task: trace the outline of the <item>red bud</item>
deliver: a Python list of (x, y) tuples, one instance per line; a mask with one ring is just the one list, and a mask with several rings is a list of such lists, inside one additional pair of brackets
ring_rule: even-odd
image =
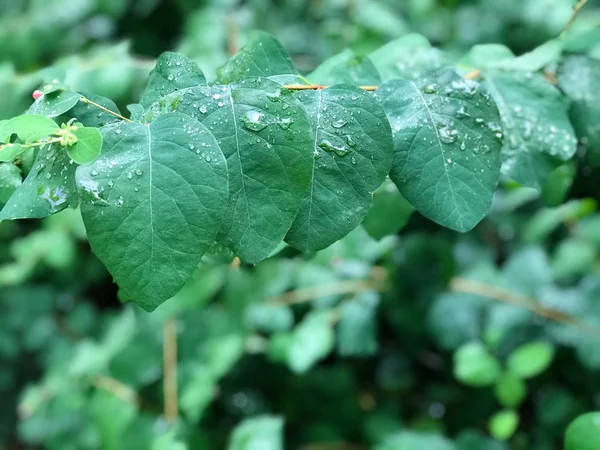
[(43, 95), (43, 92), (39, 90), (35, 90), (32, 94), (32, 97), (35, 99), (37, 99)]

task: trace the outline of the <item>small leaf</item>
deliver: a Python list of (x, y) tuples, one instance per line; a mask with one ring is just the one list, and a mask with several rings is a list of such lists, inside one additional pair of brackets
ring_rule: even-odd
[(576, 151), (576, 139), (567, 114), (566, 106), (557, 89), (544, 80), (541, 75), (502, 72), (498, 71), (483, 72), (486, 88), (490, 91), (500, 110), (505, 137), (502, 149), (503, 159), (502, 172), (522, 185), (535, 188), (539, 190), (550, 173), (563, 161), (570, 159)]
[(299, 75), (289, 55), (279, 42), (272, 35), (262, 32), (255, 32), (250, 38), (248, 43), (222, 67), (217, 70), (217, 76), (220, 83), (227, 84), (254, 77), (267, 77), (280, 84), (292, 84), (298, 82)]
[(526, 385), (522, 379), (510, 373), (505, 373), (495, 386), (495, 393), (496, 397), (501, 404), (503, 406), (507, 408), (514, 408), (519, 406), (523, 400), (526, 394)]
[(466, 80), (448, 69), (428, 76), (417, 81), (395, 80), (386, 83), (378, 89), (377, 94), (392, 126), (395, 150), (390, 177), (398, 187), (402, 195), (424, 215), (444, 226), (463, 232), (471, 229), (488, 213), (500, 174), (500, 152), (502, 137), (498, 110), (485, 91), (475, 82)]
[(26, 178), (6, 204), (0, 213), (0, 220), (8, 220), (28, 218), (42, 218), (58, 212), (70, 206), (75, 207), (78, 202), (77, 190), (75, 184), (75, 165), (69, 163), (69, 157), (62, 147), (55, 145), (47, 145), (41, 149), (33, 167)]
[(331, 85), (347, 83), (359, 85), (378, 85), (382, 82), (378, 72), (370, 58), (365, 56), (358, 56), (348, 49), (328, 59), (318, 66), (307, 78), (313, 83), (331, 86)]
[(25, 152), (28, 148), (22, 145), (14, 143), (16, 144), (12, 144), (0, 145), (0, 162), (10, 162), (14, 160), (18, 156)]
[[(379, 240), (386, 236), (395, 234), (407, 224), (415, 209), (399, 192), (396, 186), (389, 179), (375, 191), (373, 198), (373, 203), (362, 223), (362, 225), (372, 238)], [(393, 215), (389, 213), (393, 211)]]
[(493, 65), (494, 68), (506, 70), (514, 70), (526, 72), (536, 72), (551, 64), (560, 60), (563, 51), (564, 43), (563, 39), (552, 39), (535, 48), (535, 49), (518, 57), (501, 61)]
[(9, 137), (15, 133), (23, 142), (29, 143), (50, 135), (59, 130), (58, 125), (52, 120), (44, 116), (38, 115), (22, 115), (13, 118), (3, 123), (1, 131), (2, 135)]
[(338, 351), (341, 356), (367, 356), (372, 355), (376, 352), (377, 348), (376, 330), (377, 326), (375, 319), (379, 298), (377, 294), (373, 292), (366, 292), (357, 295), (354, 299), (344, 302), (340, 310), (340, 318), (337, 328), (337, 335)]
[(276, 416), (256, 416), (258, 417), (248, 418), (239, 424), (234, 429), (227, 447), (228, 450), (283, 450), (283, 419)]
[(513, 436), (519, 425), (519, 416), (514, 410), (502, 410), (493, 415), (488, 424), (490, 434), (496, 439), (503, 441), (507, 440)]
[(506, 46), (499, 44), (480, 44), (472, 47), (463, 57), (458, 64), (472, 69), (479, 70), (490, 68), (505, 60), (515, 59), (515, 57), (512, 51)]
[(568, 193), (573, 183), (576, 173), (576, 168), (574, 163), (571, 161), (558, 167), (548, 175), (542, 187), (542, 199), (547, 207), (556, 207), (563, 203), (567, 198)]
[(523, 345), (514, 350), (509, 356), (507, 362), (508, 370), (515, 375), (525, 379), (534, 377), (545, 371), (550, 365), (554, 357), (554, 348), (551, 344), (543, 342), (532, 342)]
[(151, 71), (146, 89), (142, 95), (140, 103), (144, 108), (148, 108), (152, 103), (169, 94), (183, 89), (206, 84), (206, 79), (196, 63), (185, 56), (181, 54), (170, 52), (163, 52), (156, 61), (155, 68)]
[(28, 114), (35, 114), (50, 117), (56, 117), (65, 113), (79, 103), (82, 94), (68, 91), (60, 90), (59, 91), (43, 95), (35, 101), (33, 105), (28, 109)]
[(78, 139), (74, 145), (67, 147), (67, 151), (70, 158), (75, 162), (79, 164), (87, 164), (95, 160), (100, 155), (102, 146), (102, 133), (96, 128), (85, 127), (83, 128), (79, 128), (75, 131), (73, 133)]
[(310, 184), (302, 202), (298, 213), (286, 237), (286, 242), (292, 246), (303, 251), (316, 251), (327, 247), (346, 235), (360, 224), (372, 204), (373, 192), (383, 183), (391, 167), (393, 144), (391, 132), (385, 114), (372, 95), (355, 86), (339, 85), (327, 89), (299, 92), (298, 97), (305, 107), (311, 119), (314, 136), (313, 146), (314, 164)]
[(401, 78), (412, 80), (419, 78), (429, 72), (447, 66), (450, 62), (449, 57), (439, 50), (432, 47), (428, 40), (424, 37), (418, 34), (408, 34), (388, 43), (370, 54), (369, 57), (372, 61), (384, 82)]
[(492, 385), (498, 380), (501, 375), (501, 366), (498, 360), (493, 355), (489, 353), (481, 343), (477, 342), (470, 342), (460, 347), (454, 354), (454, 374), (456, 378), (466, 384), (477, 387), (483, 387)]
[[(77, 181), (82, 199), (81, 210), (92, 249), (111, 273), (120, 287), (125, 298), (132, 300), (147, 310), (152, 310), (178, 292), (195, 270), (202, 256), (213, 243), (221, 222), (228, 189), (225, 159), (215, 139), (200, 122), (181, 114), (165, 114), (148, 126), (137, 123), (122, 123), (104, 128), (103, 154), (92, 164), (77, 167)], [(196, 152), (201, 148), (205, 155)]]
[(582, 415), (573, 420), (568, 427), (565, 434), (565, 450), (597, 450), (600, 446), (600, 412), (591, 412)]
[(6, 203), (16, 190), (22, 183), (22, 176), (20, 168), (14, 164), (0, 163), (0, 209)]

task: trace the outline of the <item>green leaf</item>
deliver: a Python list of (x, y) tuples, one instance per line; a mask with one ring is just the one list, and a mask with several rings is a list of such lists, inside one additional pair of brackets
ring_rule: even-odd
[(591, 412), (582, 415), (573, 420), (568, 427), (565, 434), (565, 450), (595, 450), (600, 448), (600, 412)]
[(393, 144), (391, 132), (385, 114), (372, 95), (355, 86), (339, 85), (324, 90), (304, 91), (297, 94), (311, 118), (314, 137), (313, 146), (314, 164), (310, 184), (302, 202), (298, 213), (286, 237), (286, 242), (292, 246), (303, 251), (317, 251), (329, 246), (343, 237), (360, 224), (372, 204), (373, 192), (383, 183), (391, 167)]
[(42, 218), (58, 212), (70, 206), (75, 207), (78, 202), (77, 189), (75, 185), (75, 166), (69, 162), (70, 159), (62, 147), (55, 145), (47, 145), (41, 149), (33, 167), (23, 182), (6, 204), (0, 213), (0, 220), (8, 220), (30, 218)]
[(20, 168), (14, 164), (0, 163), (0, 209), (6, 203), (16, 190), (22, 183), (22, 176)]
[(502, 72), (498, 71), (483, 72), (485, 81), (484, 85), (490, 91), (500, 110), (505, 138), (502, 150), (503, 160), (502, 172), (522, 185), (535, 188), (539, 190), (550, 173), (563, 161), (570, 159), (576, 151), (576, 141), (573, 129), (569, 121), (565, 104), (557, 89), (544, 80), (541, 75)]
[(507, 408), (514, 408), (520, 405), (525, 397), (527, 390), (526, 386), (523, 380), (511, 373), (505, 373), (495, 386), (495, 393), (496, 397), (501, 404), (503, 406)]
[(218, 82), (225, 84), (233, 83), (247, 78), (260, 77), (267, 77), (280, 84), (292, 84), (298, 82), (299, 75), (289, 55), (279, 42), (270, 34), (262, 32), (256, 32), (251, 35), (248, 43), (222, 67), (217, 70)]
[(245, 323), (248, 328), (268, 333), (286, 331), (290, 329), (294, 323), (294, 318), (292, 310), (289, 306), (282, 304), (273, 304), (261, 302), (252, 304), (247, 307), (245, 313)]
[(507, 361), (507, 367), (509, 371), (515, 375), (525, 379), (534, 377), (545, 371), (550, 365), (554, 357), (554, 348), (551, 344), (544, 342), (530, 342), (519, 347), (510, 354)]
[(448, 439), (434, 432), (429, 433), (425, 432), (406, 431), (403, 431), (392, 434), (385, 438), (384, 442), (374, 448), (377, 450), (455, 450), (454, 444)]
[(321, 359), (327, 356), (333, 348), (335, 341), (335, 336), (332, 327), (332, 315), (330, 310), (314, 310), (305, 317), (299, 325), (297, 325), (292, 334), (287, 348), (286, 357), (288, 365), (292, 371), (299, 374), (305, 373)]
[(564, 43), (561, 39), (553, 39), (546, 42), (529, 52), (514, 58), (503, 60), (493, 65), (493, 67), (505, 70), (512, 70), (528, 72), (536, 72), (553, 63), (558, 61), (562, 55)]
[[(75, 118), (77, 122), (81, 123), (86, 127), (95, 127), (99, 128), (114, 123), (120, 122), (122, 119), (101, 109), (94, 105), (80, 100), (75, 106), (55, 119), (59, 123), (67, 123), (70, 119)], [(87, 99), (115, 113), (120, 114), (119, 110), (115, 103), (111, 100), (102, 96), (86, 92), (80, 93)]]
[(480, 44), (472, 47), (463, 57), (460, 61), (458, 65), (480, 70), (495, 67), (499, 62), (512, 59), (515, 57), (512, 51), (506, 46), (499, 44)]
[(156, 61), (155, 68), (151, 71), (146, 89), (142, 95), (140, 103), (144, 108), (148, 108), (153, 103), (163, 97), (174, 92), (187, 88), (206, 84), (206, 80), (202, 72), (196, 63), (182, 54), (170, 52), (163, 52)]
[(596, 260), (596, 250), (591, 242), (578, 238), (567, 238), (561, 242), (556, 249), (552, 259), (552, 270), (557, 279), (562, 280), (575, 276), (581, 276), (586, 274), (593, 270)]
[(353, 299), (342, 304), (340, 311), (340, 319), (337, 328), (337, 335), (338, 351), (341, 356), (367, 356), (375, 354), (377, 349), (376, 330), (377, 326), (375, 319), (379, 298), (375, 292), (365, 292), (358, 295)]
[(444, 67), (450, 63), (449, 58), (441, 51), (432, 47), (426, 38), (418, 34), (408, 34), (385, 45), (371, 53), (369, 56), (384, 82), (400, 78), (413, 80), (421, 77), (430, 71)]
[(134, 402), (128, 402), (112, 393), (105, 390), (96, 390), (87, 406), (90, 412), (92, 422), (100, 434), (103, 449), (110, 450), (118, 450), (121, 446), (123, 436), (128, 426), (135, 420), (137, 413), (137, 407)]
[(18, 156), (27, 151), (28, 147), (26, 147), (20, 144), (15, 143), (13, 144), (0, 145), (0, 162), (10, 162), (17, 158)]
[(28, 111), (28, 114), (35, 114), (50, 117), (57, 117), (65, 113), (78, 104), (81, 98), (81, 94), (68, 91), (61, 90), (56, 92), (45, 94), (36, 100), (31, 106)]
[(574, 163), (571, 161), (558, 167), (548, 175), (542, 187), (542, 199), (547, 207), (556, 207), (563, 203), (567, 198), (568, 193), (573, 183), (576, 173), (576, 168)]
[(365, 56), (357, 56), (351, 50), (347, 49), (342, 52), (328, 59), (319, 65), (307, 78), (312, 83), (330, 86), (336, 84), (340, 84), (347, 83), (359, 85), (378, 85), (382, 82), (378, 72), (370, 58)]
[(200, 122), (181, 114), (165, 114), (148, 126), (136, 123), (123, 123), (105, 128), (103, 154), (94, 164), (77, 167), (77, 180), (82, 200), (81, 208), (89, 240), (93, 250), (116, 280), (126, 298), (132, 300), (147, 310), (152, 310), (178, 292), (193, 273), (202, 256), (212, 244), (221, 223), (228, 189), (225, 159), (215, 139)]
[(235, 427), (227, 447), (228, 450), (283, 450), (283, 419), (277, 416), (268, 416), (264, 415), (246, 419)]
[(23, 142), (30, 143), (52, 134), (59, 130), (58, 125), (52, 120), (46, 117), (39, 115), (22, 115), (11, 119), (3, 123), (1, 134), (6, 137), (16, 134)]
[[(415, 209), (399, 192), (395, 184), (388, 180), (374, 192), (373, 203), (362, 223), (362, 225), (365, 229), (374, 239), (381, 240), (383, 237), (397, 233), (400, 230), (407, 224)], [(393, 215), (389, 213), (393, 211)]]
[(580, 55), (573, 55), (566, 58), (560, 67), (558, 73), (558, 80), (560, 88), (573, 100), (569, 114), (578, 137), (585, 146), (596, 151), (600, 151), (600, 61)]
[(243, 261), (254, 264), (268, 257), (281, 243), (296, 216), (310, 181), (313, 164), (313, 138), (308, 118), (302, 104), (292, 96), (291, 92), (266, 79), (258, 79), (225, 86), (196, 87), (183, 93), (171, 94), (153, 105), (146, 115), (146, 121), (169, 110), (176, 110), (202, 121), (217, 139), (226, 158), (229, 175), (230, 195), (218, 241), (229, 248)]
[(490, 207), (500, 174), (500, 151), (502, 139), (498, 110), (485, 91), (475, 82), (463, 79), (450, 70), (445, 70), (416, 81), (396, 80), (386, 83), (378, 89), (377, 94), (390, 121), (394, 137), (395, 154), (390, 177), (398, 187), (402, 195), (425, 216), (447, 227), (463, 232), (471, 229), (486, 215)]
[(70, 158), (75, 162), (79, 164), (87, 164), (92, 162), (100, 155), (102, 146), (102, 133), (96, 128), (84, 127), (76, 130), (73, 133), (78, 139), (74, 145), (67, 147), (67, 151)]
[(471, 386), (480, 387), (491, 386), (501, 377), (501, 366), (496, 357), (489, 353), (485, 347), (479, 342), (470, 342), (460, 347), (454, 354), (454, 375), (460, 381)]
[(508, 440), (514, 434), (518, 427), (519, 423), (519, 416), (514, 410), (503, 410), (494, 414), (489, 421), (488, 426), (491, 435), (496, 439), (503, 441)]

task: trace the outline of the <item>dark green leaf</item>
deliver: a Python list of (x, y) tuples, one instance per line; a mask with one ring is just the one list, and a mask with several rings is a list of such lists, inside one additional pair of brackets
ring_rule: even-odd
[(399, 192), (396, 186), (389, 179), (375, 191), (373, 198), (373, 203), (362, 223), (362, 225), (369, 234), (375, 239), (379, 240), (386, 236), (394, 234), (400, 230), (407, 224), (415, 209)]
[(378, 295), (373, 292), (365, 292), (358, 295), (353, 299), (343, 303), (340, 312), (340, 318), (337, 328), (337, 341), (339, 354), (343, 356), (367, 356), (372, 355), (377, 351), (376, 328), (375, 317), (379, 300)]
[(378, 72), (370, 58), (365, 56), (357, 56), (350, 50), (346, 50), (326, 60), (313, 71), (307, 78), (312, 83), (330, 86), (336, 84), (349, 83), (359, 85), (378, 85), (382, 82)]
[(396, 80), (384, 84), (377, 92), (392, 127), (395, 148), (393, 164), (390, 177), (398, 187), (402, 195), (427, 217), (447, 227), (460, 231), (469, 231), (488, 213), (500, 174), (500, 151), (502, 139), (498, 110), (485, 91), (475, 82), (463, 79), (453, 72), (445, 70), (416, 81)]
[(298, 97), (305, 107), (311, 119), (314, 136), (313, 150), (314, 162), (310, 185), (302, 201), (298, 214), (285, 239), (290, 245), (303, 251), (316, 251), (329, 246), (350, 232), (361, 222), (371, 206), (373, 193), (384, 181), (391, 167), (393, 144), (391, 132), (384, 112), (371, 94), (351, 85), (339, 85), (327, 89), (299, 92)]
[[(80, 100), (74, 107), (55, 119), (59, 123), (65, 123), (74, 117), (80, 123), (87, 127), (97, 127), (99, 128), (112, 123), (120, 122), (122, 119), (101, 109), (96, 106)], [(115, 103), (111, 100), (102, 96), (86, 92), (81, 92), (83, 96), (93, 102), (100, 105), (109, 110), (119, 114), (121, 114)]]
[(227, 176), (225, 159), (216, 141), (200, 122), (181, 114), (165, 114), (148, 126), (135, 123), (123, 123), (105, 128), (103, 155), (92, 165), (78, 166), (77, 178), (82, 200), (81, 208), (92, 249), (104, 263), (119, 285), (125, 297), (134, 301), (148, 310), (152, 310), (179, 291), (196, 268), (202, 256), (212, 244), (220, 225), (227, 196)]
[(7, 203), (0, 213), (0, 220), (6, 220), (26, 218), (42, 218), (60, 211), (70, 206), (75, 207), (78, 202), (77, 189), (75, 185), (75, 165), (71, 163), (66, 151), (61, 147), (54, 145), (50, 145), (42, 148), (31, 171)]
[(165, 52), (160, 55), (153, 70), (151, 71), (147, 85), (140, 102), (143, 107), (148, 108), (152, 103), (169, 94), (183, 89), (206, 84), (204, 75), (196, 63), (182, 54), (170, 52)]
[(218, 238), (219, 242), (230, 248), (236, 256), (249, 263), (257, 263), (266, 258), (279, 246), (295, 218), (311, 178), (313, 163), (313, 139), (309, 122), (302, 104), (288, 91), (269, 80), (260, 79), (224, 86), (197, 87), (180, 94), (172, 94), (156, 103), (146, 114), (146, 120), (168, 111), (176, 110), (202, 121), (217, 139), (226, 158), (229, 175), (230, 193), (227, 209)]
[(262, 32), (256, 32), (250, 38), (248, 43), (222, 67), (217, 70), (217, 74), (219, 82), (227, 84), (254, 77), (267, 77), (280, 84), (292, 84), (298, 81), (299, 75), (289, 55), (279, 42), (272, 35)]
[(0, 163), (0, 209), (6, 203), (16, 190), (22, 184), (22, 176), (20, 168), (14, 164), (4, 163)]

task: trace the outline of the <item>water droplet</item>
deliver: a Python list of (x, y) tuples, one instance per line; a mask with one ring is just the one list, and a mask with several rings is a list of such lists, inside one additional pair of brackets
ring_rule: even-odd
[(204, 114), (207, 113), (207, 107), (205, 105), (201, 105), (199, 108), (199, 111)]
[(169, 81), (173, 81), (174, 77), (172, 74), (169, 74), (167, 77)]
[(49, 179), (53, 176), (49, 173), (47, 173), (45, 176), (46, 179)]
[(117, 129), (116, 131), (115, 129), (115, 133), (118, 135), (119, 135), (123, 132), (122, 131), (121, 129)]
[(334, 128), (341, 128), (347, 124), (347, 121), (343, 120), (344, 119), (340, 119), (335, 122), (332, 122), (331, 125)]
[(129, 171), (126, 176), (127, 176), (127, 179), (131, 180), (133, 177), (133, 173), (130, 171)]
[(456, 129), (446, 126), (442, 126), (438, 131), (439, 136), (441, 141), (446, 144), (450, 144), (454, 143), (457, 139), (459, 135), (458, 131)]
[(98, 176), (99, 174), (100, 173), (96, 170), (92, 170), (90, 173), (92, 177)]
[(470, 115), (467, 111), (465, 106), (463, 105), (461, 105), (459, 109), (456, 112), (456, 116), (459, 117), (470, 117)]
[(333, 152), (337, 155), (341, 157), (345, 156), (350, 153), (350, 150), (348, 149), (344, 146), (337, 146), (332, 143), (328, 140), (325, 139), (321, 141), (318, 145), (320, 148), (328, 152)]
[(220, 99), (221, 96), (219, 96), (221, 95), (217, 93), (212, 96), (213, 98), (213, 99), (217, 100)]
[(346, 135), (347, 144), (351, 147), (355, 147), (356, 143), (354, 140), (351, 135)]
[(509, 137), (509, 147), (512, 149), (517, 149), (519, 146), (518, 140), (514, 134), (510, 134)]
[(114, 187), (114, 182), (111, 180), (107, 182), (108, 186), (109, 187), (111, 188)]
[(143, 171), (139, 169), (137, 169), (133, 172), (138, 176), (139, 176), (143, 175)]
[(279, 120), (279, 125), (283, 130), (289, 129), (289, 128), (294, 121), (290, 118), (285, 118), (280, 121)]
[(246, 112), (242, 118), (242, 120), (244, 127), (252, 131), (260, 131), (267, 127), (267, 124), (261, 121), (264, 117), (264, 114), (255, 110), (251, 110)]
[(465, 151), (466, 149), (466, 145), (465, 141), (462, 141), (460, 145), (460, 149), (461, 151)]
[(354, 156), (351, 158), (351, 162), (354, 166), (356, 163), (357, 162), (355, 157)]
[(281, 93), (280, 89), (278, 89), (273, 93), (268, 93), (266, 94), (268, 99), (273, 102), (279, 102), (281, 99)]
[(422, 90), (424, 93), (431, 94), (435, 93), (437, 89), (437, 86), (434, 84), (430, 84), (423, 87)]
[(207, 154), (205, 158), (206, 162), (211, 162), (211, 158), (209, 154)]

